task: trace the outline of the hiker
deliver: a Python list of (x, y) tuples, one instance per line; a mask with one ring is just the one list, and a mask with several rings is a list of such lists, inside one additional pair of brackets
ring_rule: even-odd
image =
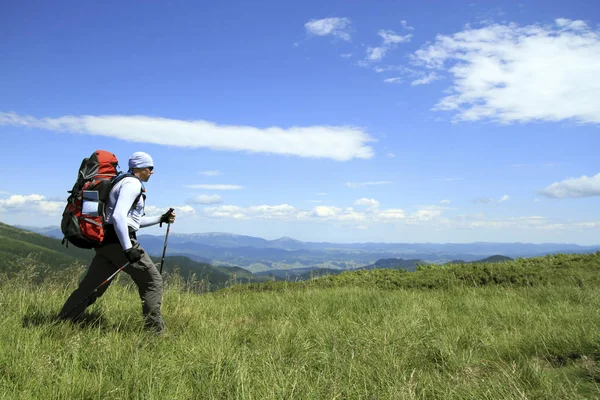
[(105, 236), (100, 247), (94, 249), (96, 253), (84, 277), (76, 290), (72, 293), (63, 306), (59, 316), (74, 320), (91, 304), (106, 291), (111, 282), (104, 285), (84, 302), (85, 297), (91, 293), (112, 274), (125, 264), (129, 263), (123, 270), (131, 277), (137, 286), (142, 305), (146, 328), (160, 334), (164, 328), (161, 312), (162, 294), (162, 277), (152, 260), (139, 244), (136, 235), (138, 229), (162, 223), (174, 223), (175, 215), (171, 209), (160, 216), (152, 217), (144, 217), (145, 195), (144, 182), (148, 182), (153, 173), (154, 165), (152, 158), (145, 152), (135, 152), (128, 161), (129, 171), (134, 176), (127, 176), (116, 183), (109, 196), (105, 212)]

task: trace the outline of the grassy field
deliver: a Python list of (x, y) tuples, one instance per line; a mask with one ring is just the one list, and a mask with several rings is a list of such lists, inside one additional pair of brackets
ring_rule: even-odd
[(62, 276), (54, 275), (40, 284), (24, 270), (22, 276), (0, 281), (0, 399), (589, 399), (600, 398), (600, 314), (600, 286), (596, 279), (600, 255), (582, 256), (559, 256), (497, 264), (425, 268), (418, 272), (368, 271), (322, 278), (306, 283), (284, 283), (238, 286), (220, 292), (199, 294), (188, 291), (177, 277), (167, 280), (163, 308), (168, 334), (159, 338), (142, 331), (141, 306), (134, 286), (125, 274), (91, 309), (84, 324), (52, 324), (52, 318), (77, 282), (66, 270)]

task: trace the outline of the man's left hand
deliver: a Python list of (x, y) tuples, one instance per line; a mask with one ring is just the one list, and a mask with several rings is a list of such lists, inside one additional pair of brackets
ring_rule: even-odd
[(170, 208), (167, 212), (161, 215), (160, 223), (162, 226), (162, 223), (174, 223), (176, 216), (176, 215), (173, 208)]

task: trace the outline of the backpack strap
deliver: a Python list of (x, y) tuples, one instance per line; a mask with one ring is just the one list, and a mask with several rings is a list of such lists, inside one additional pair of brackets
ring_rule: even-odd
[[(140, 178), (133, 174), (129, 173), (120, 173), (112, 179), (111, 184), (111, 191), (118, 182), (127, 177), (134, 177), (140, 181), (141, 185), (141, 189), (139, 194), (135, 199), (130, 208), (130, 211), (134, 209), (135, 205), (139, 202), (140, 198), (143, 196), (145, 201), (146, 197), (145, 192), (145, 188)], [(144, 216), (145, 215), (145, 211), (142, 211)], [(144, 210), (145, 208), (145, 202), (144, 203)]]

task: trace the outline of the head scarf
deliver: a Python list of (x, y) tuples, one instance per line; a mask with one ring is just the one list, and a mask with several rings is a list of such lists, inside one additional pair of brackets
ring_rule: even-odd
[(134, 168), (145, 168), (154, 166), (153, 160), (150, 155), (144, 152), (135, 152), (129, 159), (128, 165), (130, 172)]

